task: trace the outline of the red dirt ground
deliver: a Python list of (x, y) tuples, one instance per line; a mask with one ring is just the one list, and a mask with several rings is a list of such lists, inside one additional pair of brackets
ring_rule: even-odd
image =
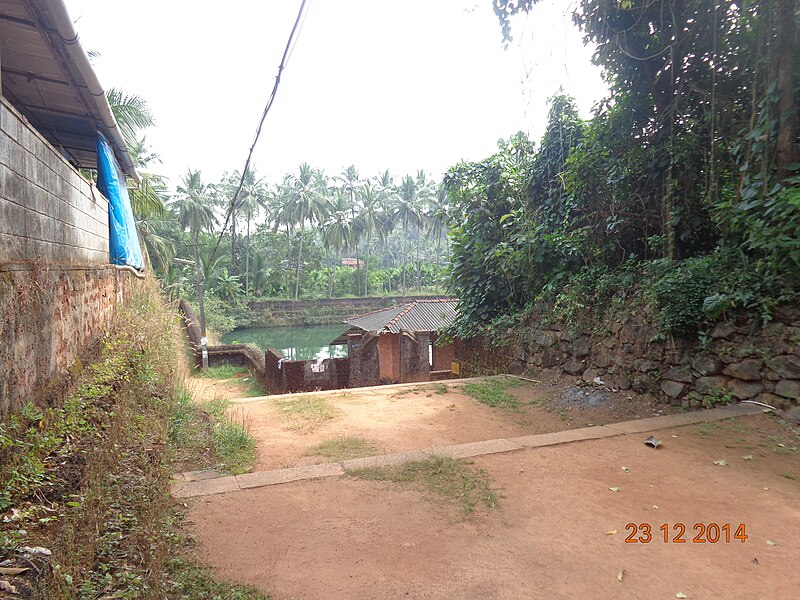
[[(256, 585), (277, 599), (360, 598), (550, 598), (581, 599), (614, 598), (669, 599), (681, 593), (690, 599), (744, 599), (797, 600), (800, 587), (800, 482), (799, 436), (775, 417), (762, 415), (657, 432), (665, 446), (655, 451), (643, 445), (644, 434), (573, 443), (482, 457), (473, 462), (490, 473), (502, 497), (501, 509), (464, 519), (454, 509), (429, 500), (423, 493), (391, 485), (343, 477), (278, 485), (191, 500), (190, 511), (201, 558), (223, 578)], [(692, 527), (696, 522), (746, 525), (747, 542), (692, 543)], [(652, 524), (654, 536), (650, 543), (624, 543), (627, 522)], [(686, 544), (664, 543), (659, 524), (686, 523)], [(713, 464), (723, 458), (728, 466)]]
[[(517, 381), (518, 385), (507, 390), (522, 403), (516, 410), (489, 407), (465, 395), (461, 389), (462, 383), (451, 383), (446, 394), (436, 383), (407, 387), (390, 386), (360, 391), (356, 389), (331, 392), (324, 396), (336, 415), (327, 421), (305, 425), (283, 419), (272, 398), (232, 405), (231, 410), (237, 422), (244, 422), (258, 443), (258, 459), (254, 470), (268, 470), (315, 464), (322, 459), (307, 454), (311, 447), (324, 441), (344, 436), (358, 436), (371, 443), (379, 453), (389, 453), (492, 439), (558, 431), (592, 424), (596, 425), (658, 414), (672, 408), (640, 397), (634, 401), (628, 394), (585, 390), (573, 387), (543, 385)], [(583, 406), (580, 401), (585, 395), (599, 393), (602, 401), (593, 406)]]

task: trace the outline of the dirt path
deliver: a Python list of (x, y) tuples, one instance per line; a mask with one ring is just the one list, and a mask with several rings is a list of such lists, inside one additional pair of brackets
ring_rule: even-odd
[[(794, 599), (800, 584), (800, 510), (797, 505), (800, 471), (797, 435), (775, 419), (764, 415), (659, 432), (665, 446), (654, 452), (637, 435), (589, 441), (483, 457), (474, 462), (491, 474), (502, 495), (502, 510), (467, 520), (413, 491), (386, 484), (337, 478), (267, 487), (191, 500), (190, 507), (202, 558), (222, 577), (258, 586), (278, 599), (361, 598), (674, 598), (680, 592), (690, 599), (743, 598)], [(694, 523), (746, 524), (747, 541), (692, 543)], [(628, 522), (651, 523), (654, 536), (650, 543), (624, 543)], [(687, 544), (664, 543), (659, 524), (686, 523)], [(728, 466), (713, 464), (723, 458)]]
[(240, 399), (248, 395), (251, 389), (249, 383), (245, 379), (249, 376), (244, 375), (223, 379), (217, 379), (194, 376), (187, 376), (184, 381), (188, 391), (192, 392), (192, 396), (196, 402), (203, 403), (216, 400), (233, 400)]
[(519, 406), (512, 410), (487, 406), (466, 395), (459, 383), (444, 387), (440, 384), (422, 384), (418, 386), (336, 391), (319, 397), (329, 411), (331, 418), (306, 422), (285, 418), (277, 398), (235, 404), (237, 419), (245, 422), (258, 444), (258, 460), (254, 470), (267, 470), (309, 465), (325, 460), (310, 453), (310, 449), (321, 442), (345, 436), (355, 436), (363, 439), (375, 448), (374, 454), (387, 453), (554, 431), (639, 417), (651, 416), (666, 407), (643, 401), (631, 402), (626, 395), (603, 392), (603, 401), (592, 405), (580, 402), (586, 392), (578, 388), (541, 385), (525, 382), (507, 390), (519, 400)]

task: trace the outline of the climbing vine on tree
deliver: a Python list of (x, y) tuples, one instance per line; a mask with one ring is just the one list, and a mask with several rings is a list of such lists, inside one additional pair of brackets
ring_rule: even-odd
[[(759, 307), (759, 315), (769, 318), (768, 299), (783, 300), (800, 288), (800, 193), (798, 187), (797, 0), (753, 0), (745, 2), (710, 2), (706, 0), (580, 0), (572, 19), (596, 49), (592, 60), (601, 67), (611, 92), (589, 121), (582, 124), (564, 96), (553, 98), (548, 128), (537, 151), (528, 148), (525, 161), (518, 165), (504, 156), (514, 154), (514, 144), (502, 146), (498, 154), (482, 162), (454, 167), (447, 178), (449, 194), (461, 204), (465, 217), (454, 230), (453, 290), (463, 298), (465, 322), (484, 321), (519, 309), (546, 291), (556, 289), (588, 267), (613, 269), (639, 261), (663, 261), (663, 268), (649, 271), (663, 274), (686, 261), (699, 261), (695, 267), (683, 266), (681, 273), (697, 273), (705, 268), (720, 267), (742, 273), (741, 277), (696, 276), (686, 301), (708, 307), (708, 318), (730, 309)], [(536, 0), (495, 0), (493, 4), (506, 43), (511, 39), (515, 14), (535, 11)], [(654, 294), (656, 304), (683, 301), (678, 283), (665, 294)], [(483, 276), (473, 281), (475, 266), (483, 268), (488, 289), (482, 288)], [(759, 281), (759, 301), (752, 300), (752, 280)], [(528, 180), (526, 184), (508, 189), (507, 182)], [(487, 204), (492, 218), (478, 219)], [(688, 329), (703, 325), (697, 318)], [(479, 234), (480, 243), (468, 238)]]

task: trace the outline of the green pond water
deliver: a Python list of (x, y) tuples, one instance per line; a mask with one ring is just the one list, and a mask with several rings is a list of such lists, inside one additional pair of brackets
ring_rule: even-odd
[(238, 329), (225, 334), (222, 341), (227, 344), (238, 343), (251, 343), (265, 350), (271, 348), (278, 349), (286, 360), (307, 360), (319, 358), (334, 358), (347, 356), (347, 345), (341, 345), (333, 346), (328, 343), (346, 331), (347, 325), (341, 325), (332, 325), (297, 327), (278, 327)]

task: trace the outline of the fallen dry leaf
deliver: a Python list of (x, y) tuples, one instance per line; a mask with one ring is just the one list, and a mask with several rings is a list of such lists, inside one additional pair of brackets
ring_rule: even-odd
[(610, 530), (606, 532), (606, 535), (613, 535), (617, 533), (617, 531), (615, 528), (614, 530)]
[(0, 580), (0, 591), (7, 592), (11, 594), (16, 594), (17, 592), (16, 588), (12, 585), (6, 581), (2, 580)]
[(770, 546), (775, 546), (777, 545), (776, 542), (770, 539), (768, 539), (766, 543)]
[(714, 461), (713, 465), (714, 464), (720, 466), (727, 466), (728, 464), (726, 460), (720, 459), (721, 460)]
[(3, 575), (15, 576), (30, 570), (28, 567), (0, 567), (0, 574)]
[(613, 492), (618, 492), (620, 491), (620, 487), (615, 486), (613, 487), (609, 487), (608, 489)]
[(742, 457), (742, 459), (746, 461), (752, 461), (754, 457), (752, 456), (754, 455), (747, 455)]
[(684, 599), (684, 600), (688, 598), (687, 595), (681, 592), (677, 592), (675, 596), (676, 598), (680, 599)]
[(618, 572), (617, 576), (617, 580), (620, 582), (622, 582), (625, 574), (627, 572), (624, 570), (622, 570)]

